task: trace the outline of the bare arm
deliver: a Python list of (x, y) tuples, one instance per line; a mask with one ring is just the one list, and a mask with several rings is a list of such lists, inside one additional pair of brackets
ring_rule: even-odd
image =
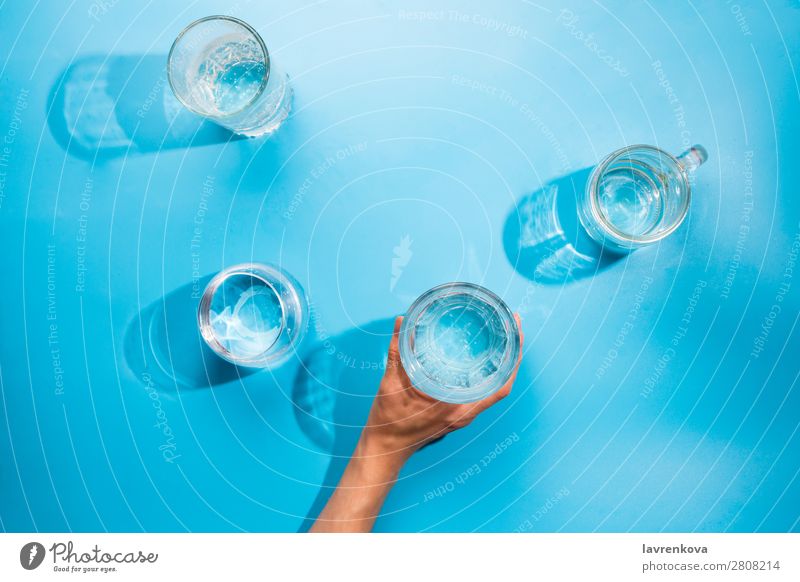
[(389, 351), (386, 370), (365, 426), (355, 450), (334, 493), (312, 527), (311, 532), (370, 532), (385, 499), (394, 484), (403, 465), (413, 453), (427, 443), (468, 424), (479, 414), (509, 394), (517, 373), (519, 362), (508, 382), (497, 392), (482, 400), (467, 404), (450, 404), (435, 400), (413, 388), (400, 362), (398, 338), (402, 317), (397, 317)]

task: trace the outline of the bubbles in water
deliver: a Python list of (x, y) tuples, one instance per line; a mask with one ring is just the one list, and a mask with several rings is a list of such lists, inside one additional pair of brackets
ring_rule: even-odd
[(244, 41), (226, 42), (207, 53), (198, 66), (196, 86), (197, 97), (207, 104), (208, 108), (222, 114), (234, 113), (241, 110), (254, 99), (260, 90), (266, 71), (266, 62), (261, 48), (252, 38)]
[(210, 324), (216, 340), (226, 350), (235, 357), (243, 359), (253, 359), (265, 353), (276, 341), (282, 329), (283, 323), (283, 312), (280, 300), (273, 288), (260, 279), (248, 274), (237, 274), (226, 279), (215, 292), (212, 298), (210, 308)]
[(414, 353), (416, 357), (429, 376), (443, 385), (466, 388), (479, 385), (498, 370), (505, 351), (507, 339), (500, 314), (490, 305), (466, 294), (457, 294), (444, 297), (433, 302), (420, 316), (415, 327)]

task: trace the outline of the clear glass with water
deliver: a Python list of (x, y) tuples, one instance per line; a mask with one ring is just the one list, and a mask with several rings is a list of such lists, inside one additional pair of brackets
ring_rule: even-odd
[(439, 400), (454, 403), (465, 403), (480, 400), (499, 390), (509, 379), (516, 365), (521, 347), (519, 330), (512, 312), (500, 298), (485, 288), (470, 283), (450, 283), (433, 288), (419, 297), (410, 308), (404, 319), (400, 332), (400, 353), (403, 366), (414, 387)]
[(692, 173), (709, 157), (704, 147), (697, 145), (676, 157), (656, 147), (645, 145), (634, 145), (613, 152), (593, 170), (583, 197), (578, 206), (581, 223), (591, 237), (606, 247), (623, 252), (660, 241), (678, 228), (688, 212), (691, 194)]
[(292, 92), (286, 75), (276, 68), (260, 35), (246, 23), (230, 16), (210, 16), (193, 22), (182, 31), (173, 44), (169, 54), (167, 66), (169, 83), (178, 100), (191, 111), (208, 118), (238, 134), (254, 137), (275, 132), (288, 115), (291, 107)]
[(225, 359), (237, 365), (249, 367), (275, 367), (288, 359), (304, 335), (308, 319), (307, 303), (301, 286), (289, 275), (282, 270), (272, 265), (250, 263), (234, 266), (222, 271), (211, 280), (203, 293), (198, 310), (198, 322), (202, 336), (211, 349)]

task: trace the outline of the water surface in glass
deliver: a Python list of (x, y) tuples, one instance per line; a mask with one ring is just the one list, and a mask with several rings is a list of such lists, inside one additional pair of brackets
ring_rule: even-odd
[(221, 43), (207, 52), (199, 59), (196, 76), (193, 80), (195, 84), (197, 101), (203, 104), (202, 109), (224, 115), (238, 112), (252, 102), (261, 90), (267, 70), (267, 64), (261, 47), (254, 39), (222, 39)]
[(275, 344), (283, 326), (283, 310), (280, 299), (273, 288), (261, 279), (249, 274), (234, 274), (223, 281), (212, 296), (210, 306), (210, 326), (216, 340), (232, 357), (246, 360), (256, 358), (263, 354)]
[(664, 216), (664, 200), (662, 191), (665, 187), (656, 170), (651, 166), (631, 160), (623, 160), (610, 166), (600, 179), (598, 186), (598, 200), (599, 208), (608, 222), (619, 231), (629, 236), (639, 237), (652, 232), (661, 222)]
[(454, 294), (437, 299), (420, 315), (415, 327), (414, 351), (417, 359), (429, 377), (442, 384), (467, 388), (479, 385), (497, 371), (505, 354), (507, 338), (501, 317), (492, 306), (467, 294)]
[(257, 31), (243, 21), (227, 16), (210, 16), (196, 21), (187, 26), (176, 39), (169, 54), (167, 66), (169, 84), (180, 102), (195, 113), (206, 117), (240, 135), (255, 137), (275, 132), (288, 116), (291, 108), (292, 93), (286, 74), (275, 68), (265, 44)]

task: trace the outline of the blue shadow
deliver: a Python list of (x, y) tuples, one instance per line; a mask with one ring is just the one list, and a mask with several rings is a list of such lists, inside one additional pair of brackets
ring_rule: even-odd
[(186, 110), (173, 95), (167, 80), (165, 55), (130, 55), (118, 56), (92, 55), (77, 59), (62, 73), (51, 89), (48, 105), (48, 124), (55, 139), (69, 154), (85, 159), (101, 159), (222, 143), (243, 138)]
[(320, 490), (300, 531), (307, 531), (327, 502), (339, 480), (357, 443), (385, 369), (386, 357), (394, 326), (394, 317), (376, 321), (331, 338), (321, 337), (304, 358), (293, 386), (296, 419), (303, 432), (318, 446), (332, 456)]
[(195, 284), (190, 283), (179, 288), (141, 310), (127, 326), (124, 341), (124, 355), (128, 365), (140, 379), (148, 376), (159, 389), (206, 388), (222, 384), (248, 376), (259, 370), (237, 367), (216, 355), (207, 345), (200, 334), (197, 321), (197, 309), (199, 301), (197, 289), (204, 289), (212, 277), (208, 275)]
[(598, 274), (624, 257), (606, 249), (592, 240), (580, 224), (577, 211), (577, 203), (587, 184), (592, 168), (585, 168), (552, 181), (518, 201), (507, 218), (503, 234), (503, 244), (508, 259), (516, 271), (534, 282), (550, 285), (561, 285)]

